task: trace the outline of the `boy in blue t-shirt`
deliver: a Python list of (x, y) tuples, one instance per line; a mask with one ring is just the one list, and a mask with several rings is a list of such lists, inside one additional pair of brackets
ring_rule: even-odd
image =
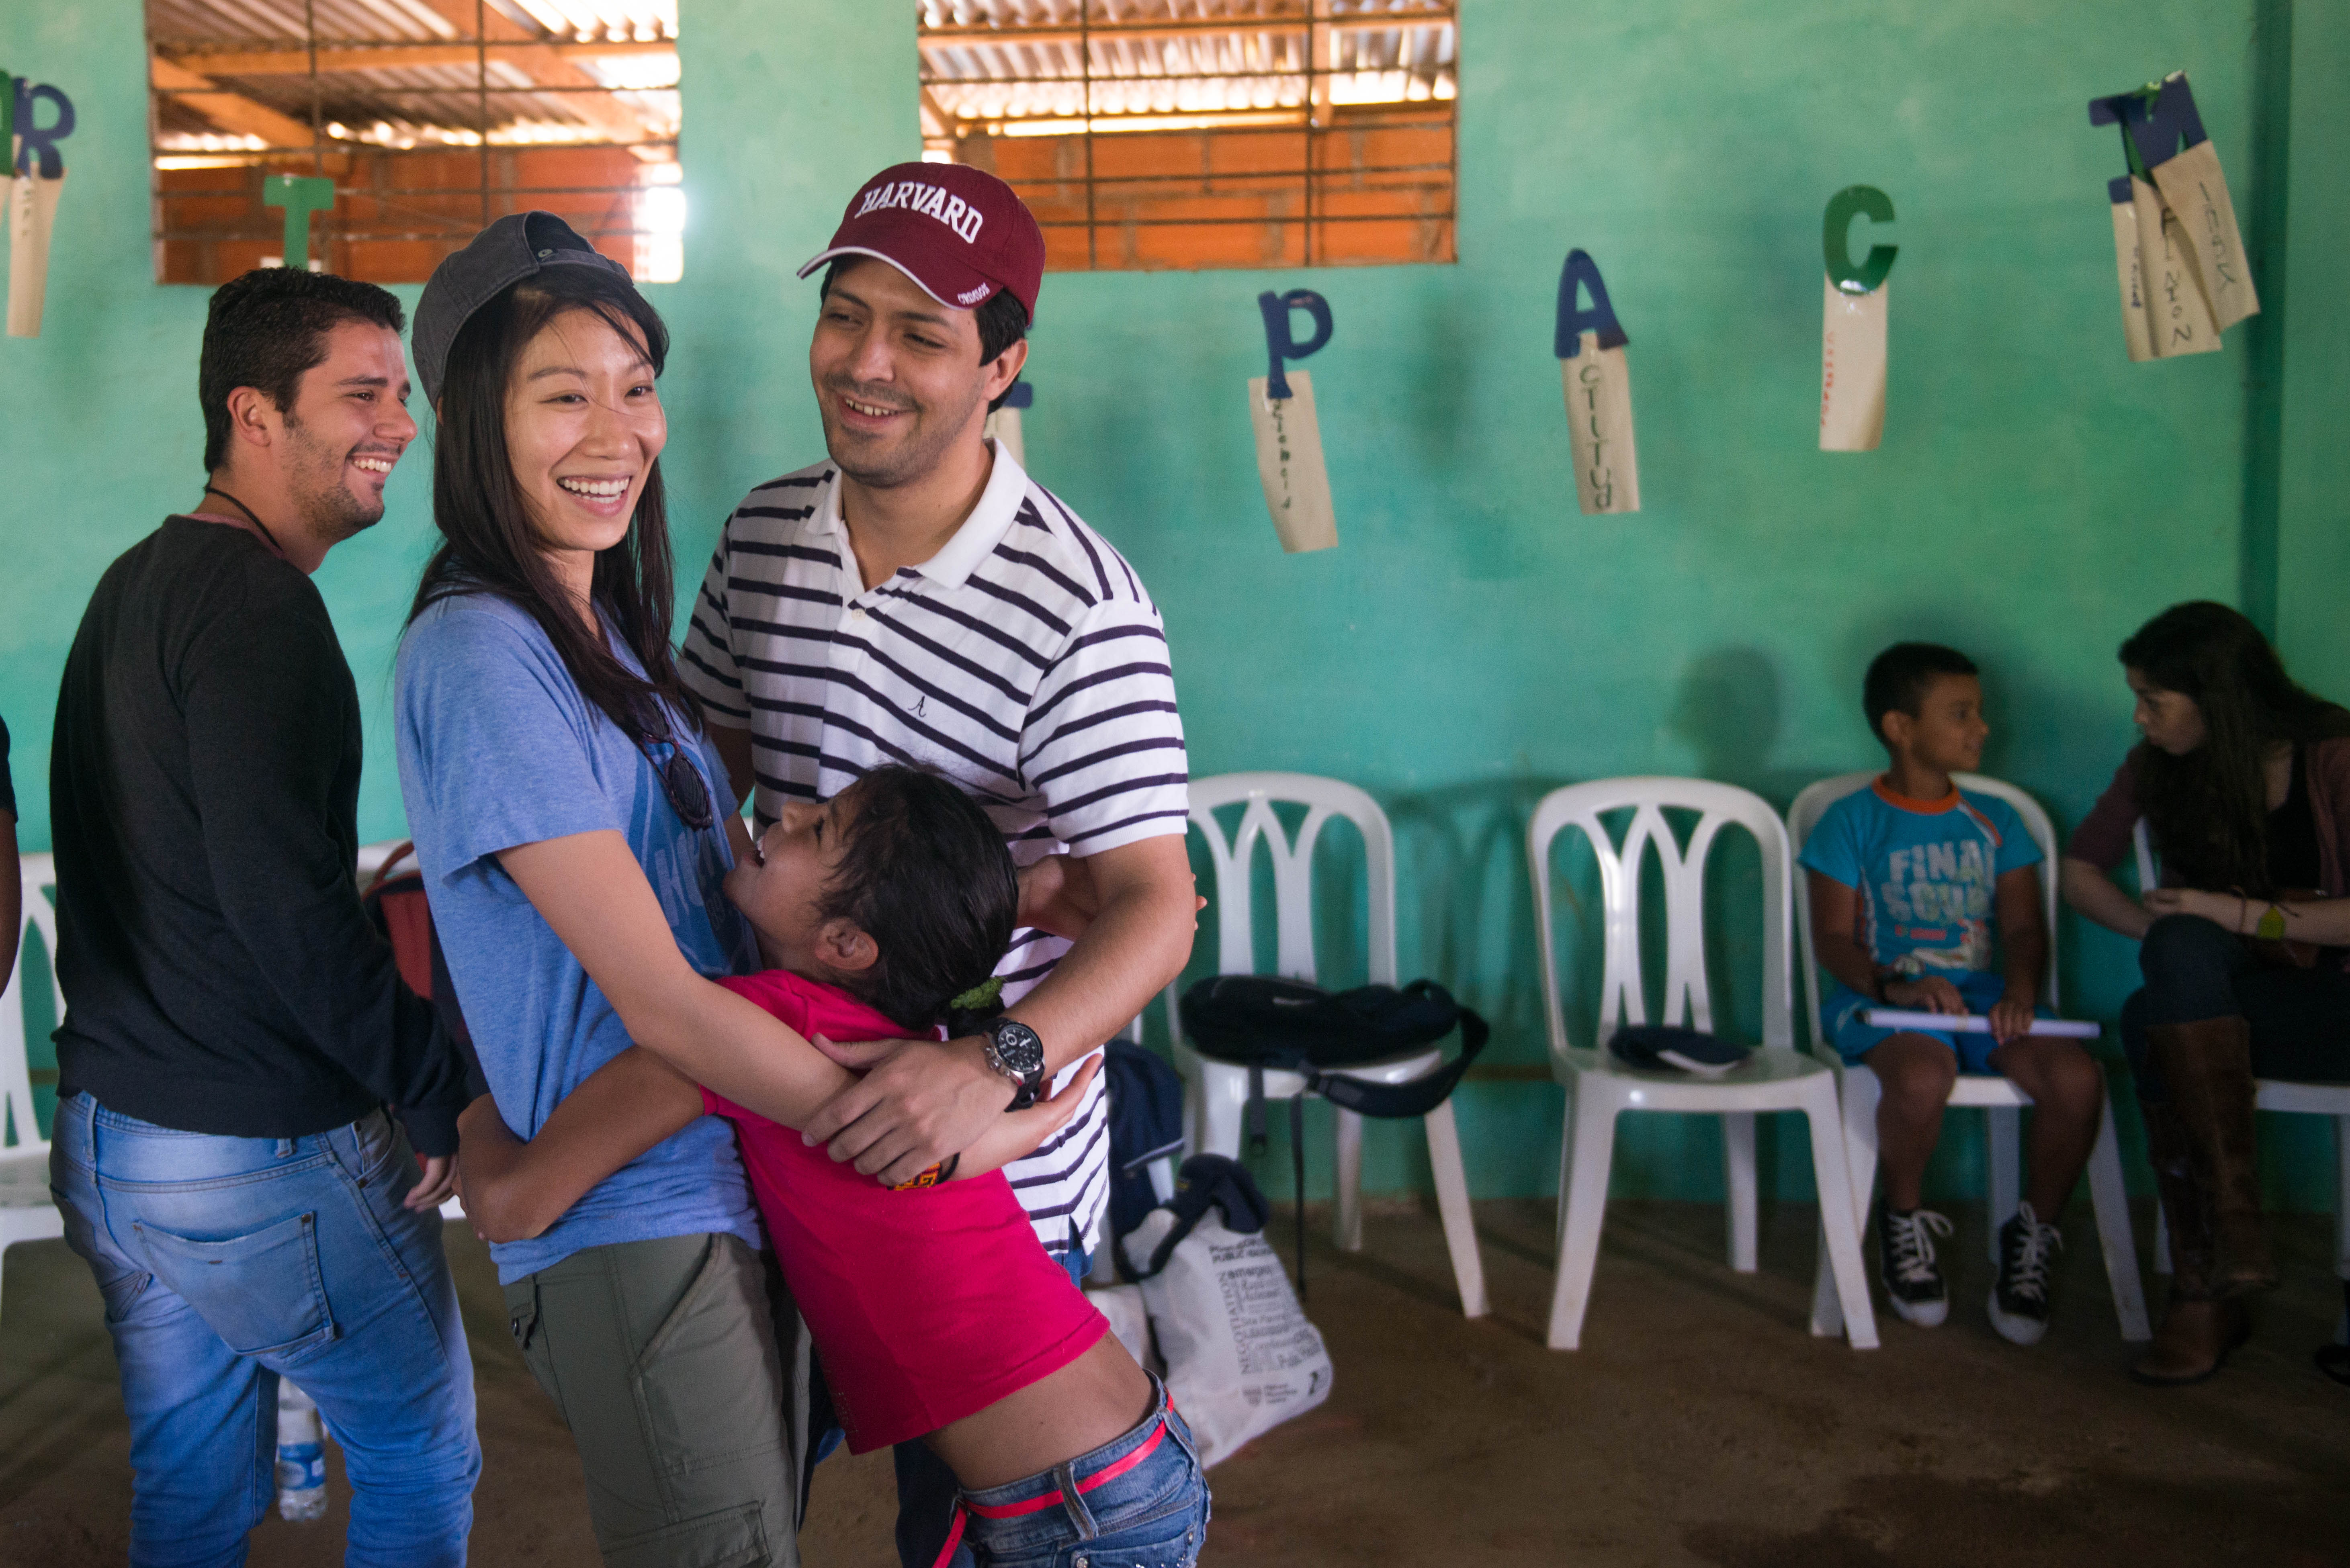
[[(1880, 1275), (1894, 1310), (1908, 1323), (1929, 1326), (1945, 1321), (1949, 1298), (1931, 1238), (1951, 1232), (1947, 1218), (1921, 1208), (1923, 1173), (1938, 1139), (1945, 1103), (1959, 1073), (2005, 1075), (2033, 1099), (2027, 1199), (2000, 1233), (2000, 1272), (1988, 1306), (1994, 1328), (2016, 1345), (2036, 1344), (2047, 1326), (2049, 1257), (2063, 1243), (2054, 1223), (2078, 1179), (2098, 1131), (2105, 1096), (2101, 1069), (2075, 1039), (2029, 1035), (2048, 951), (2036, 865), (2043, 857), (2018, 815), (2000, 798), (1959, 791), (1950, 774), (1977, 769), (1986, 734), (1977, 667), (1958, 650), (1907, 642), (1887, 649), (1872, 662), (1865, 682), (1864, 709), (1891, 763), (1871, 787), (1844, 797), (1826, 810), (1804, 846), (1817, 961), (1836, 981), (1823, 1008), (1824, 1029), (1845, 1061), (1873, 1069), (1883, 1087), (1877, 1122), (1885, 1194), (1877, 1220)], [(1862, 1015), (1879, 1005), (1949, 1015), (1988, 1014), (1989, 1033), (1876, 1027)]]

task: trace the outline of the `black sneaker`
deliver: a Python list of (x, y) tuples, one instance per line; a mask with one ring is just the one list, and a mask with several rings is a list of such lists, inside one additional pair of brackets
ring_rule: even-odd
[(2034, 1345), (2045, 1333), (2050, 1310), (2049, 1267), (2054, 1253), (2064, 1249), (2063, 1238), (2055, 1227), (2040, 1221), (2030, 1202), (2025, 1202), (2000, 1231), (2000, 1274), (1989, 1302), (1989, 1316), (1993, 1326), (2006, 1340), (2020, 1345)]
[(1922, 1209), (1896, 1212), (1888, 1204), (1880, 1207), (1877, 1223), (1880, 1278), (1892, 1308), (1903, 1320), (1918, 1326), (1937, 1326), (1946, 1320), (1949, 1303), (1946, 1283), (1936, 1264), (1934, 1236), (1949, 1236), (1954, 1227), (1944, 1215)]

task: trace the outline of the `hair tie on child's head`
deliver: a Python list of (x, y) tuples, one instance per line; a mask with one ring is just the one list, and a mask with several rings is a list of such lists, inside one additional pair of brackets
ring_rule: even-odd
[(948, 1004), (950, 1012), (983, 1012), (998, 1005), (1003, 983), (1001, 977), (992, 976), (987, 980), (953, 998)]

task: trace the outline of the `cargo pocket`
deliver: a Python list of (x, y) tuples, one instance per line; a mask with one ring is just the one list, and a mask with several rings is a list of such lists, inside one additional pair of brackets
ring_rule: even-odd
[(318, 1267), (314, 1215), (307, 1212), (244, 1236), (212, 1241), (194, 1241), (139, 1222), (135, 1227), (154, 1273), (192, 1306), (232, 1351), (280, 1362), (294, 1360), (333, 1340), (336, 1333)]
[(604, 1568), (763, 1568), (770, 1561), (761, 1504), (754, 1502), (691, 1519), (651, 1532), (601, 1542)]
[(733, 1237), (713, 1235), (693, 1281), (639, 1354), (632, 1380), (650, 1446), (665, 1475), (675, 1478), (758, 1456), (789, 1451), (783, 1408), (782, 1369), (758, 1257)]

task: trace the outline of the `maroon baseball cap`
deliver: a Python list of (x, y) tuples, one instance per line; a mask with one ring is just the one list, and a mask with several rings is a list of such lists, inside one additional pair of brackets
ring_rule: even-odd
[(1001, 289), (1010, 291), (1034, 318), (1045, 259), (1045, 241), (1035, 219), (1008, 183), (983, 171), (953, 163), (910, 162), (890, 166), (870, 179), (851, 200), (829, 245), (798, 271), (803, 278), (837, 256), (873, 255), (896, 266), (943, 306), (973, 310)]

